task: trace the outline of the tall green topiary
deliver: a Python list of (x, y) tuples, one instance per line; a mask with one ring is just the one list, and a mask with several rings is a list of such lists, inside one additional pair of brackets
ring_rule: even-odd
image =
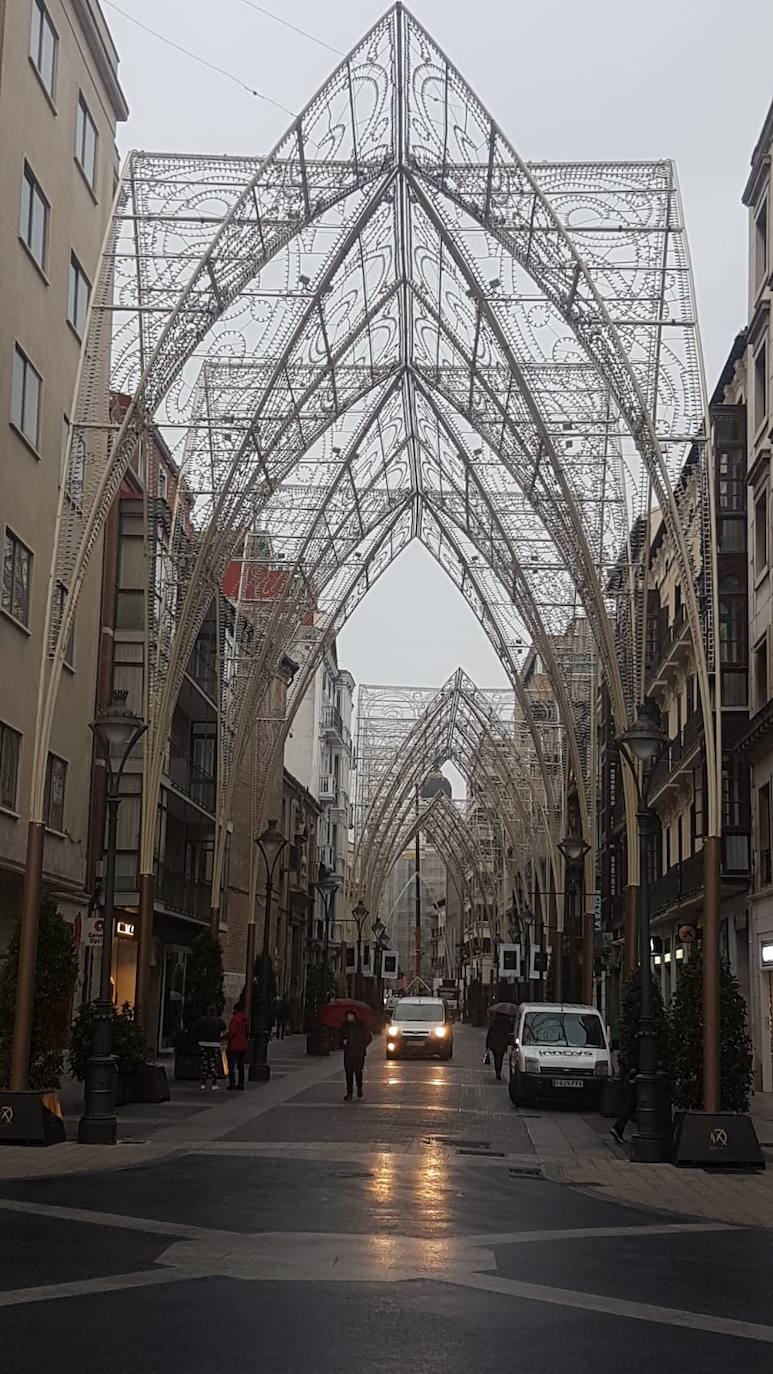
[[(700, 1109), (703, 1104), (703, 960), (700, 948), (695, 956), (683, 962), (668, 1019), (668, 1056), (674, 1106), (684, 1109)], [(737, 980), (728, 963), (723, 960), (720, 967), (720, 1109), (729, 1112), (744, 1112), (748, 1110), (753, 1074), (752, 1046), (746, 1023), (746, 1005)]]
[(331, 968), (320, 963), (310, 965), (307, 970), (304, 1013), (304, 1021), (307, 1029), (314, 1025), (320, 1007), (336, 997), (336, 981), (335, 976)]
[[(635, 1052), (639, 1026), (641, 995), (641, 985), (639, 971), (637, 970), (627, 978), (622, 995), (622, 1012), (620, 1028), (620, 1076), (625, 1079), (636, 1061)], [(656, 1029), (658, 1054), (657, 1061), (659, 1070), (666, 1067), (668, 1056), (668, 1036), (667, 1019), (659, 985), (654, 978), (652, 982), (653, 996), (653, 1007)]]
[(224, 990), (224, 977), (222, 951), (218, 939), (208, 931), (202, 931), (193, 942), (187, 968), (183, 1021), (189, 1031), (201, 1017), (205, 1016), (209, 1006), (214, 1006), (218, 1016), (222, 1013), (225, 1001)]
[[(46, 894), (41, 903), (36, 965), (28, 1084), (31, 1089), (42, 1091), (59, 1089), (64, 1064), (64, 1054), (68, 1043), (70, 1010), (78, 972), (78, 960), (71, 926), (60, 916), (54, 899)], [(0, 1084), (6, 1087), (9, 1081), (19, 954), (19, 929), (18, 924), (9, 944), (0, 976)]]
[[(129, 1077), (137, 1076), (145, 1061), (145, 1048), (142, 1030), (135, 1019), (133, 1009), (127, 1002), (119, 1009), (113, 1005), (112, 1011), (111, 1052), (115, 1059), (118, 1072)], [(72, 1028), (69, 1059), (72, 1072), (79, 1081), (85, 1081), (88, 1060), (92, 1053), (95, 1027), (95, 1002), (88, 1002), (82, 1007)]]

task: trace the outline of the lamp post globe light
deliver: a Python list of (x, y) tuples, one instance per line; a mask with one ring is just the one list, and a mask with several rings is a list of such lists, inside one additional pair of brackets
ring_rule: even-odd
[(264, 831), (256, 837), (256, 844), (262, 855), (266, 870), (266, 877), (261, 967), (253, 1035), (255, 1050), (254, 1061), (250, 1068), (250, 1080), (255, 1081), (268, 1081), (270, 1077), (270, 1067), (268, 1061), (268, 1047), (272, 1018), (269, 995), (268, 959), (274, 877), (277, 863), (289, 840), (278, 830), (276, 819), (270, 819)]
[[(581, 1000), (578, 995), (577, 980), (580, 959), (579, 948), (585, 949), (585, 942), (578, 939), (577, 924), (577, 901), (578, 889), (584, 893), (583, 868), (585, 857), (590, 848), (579, 829), (576, 818), (571, 815), (566, 833), (557, 846), (565, 859), (566, 885), (564, 897), (564, 939), (568, 933), (571, 958), (569, 974), (570, 994), (575, 1002)], [(592, 994), (588, 987), (588, 970), (584, 969), (584, 986), (582, 1000), (590, 1002)]]
[(361, 1001), (363, 997), (362, 962), (362, 939), (365, 922), (369, 914), (369, 910), (360, 898), (352, 912), (357, 928), (357, 952), (356, 975), (356, 995)]
[(670, 741), (662, 726), (659, 708), (654, 702), (646, 700), (639, 707), (635, 722), (617, 738), (618, 747), (632, 775), (636, 790), (639, 845), (638, 934), (640, 986), (639, 1047), (636, 1087), (636, 1111), (637, 1129), (631, 1139), (630, 1152), (632, 1161), (647, 1163), (668, 1161), (670, 1154), (670, 1139), (660, 1128), (658, 1105), (657, 1046), (650, 950), (649, 882), (648, 863), (650, 839), (657, 832), (656, 819), (649, 805), (649, 794), (652, 772), (640, 779), (640, 771), (656, 763)]
[(147, 729), (146, 722), (126, 706), (127, 691), (114, 691), (108, 708), (98, 714), (90, 726), (105, 764), (107, 828), (106, 834), (103, 929), (99, 992), (94, 1009), (94, 1036), (91, 1054), (86, 1065), (84, 1113), (79, 1122), (78, 1140), (86, 1144), (115, 1144), (117, 1132), (115, 1109), (115, 1062), (112, 1055), (112, 1023), (113, 1005), (111, 985), (112, 947), (114, 921), (117, 821), (120, 802), (120, 785), (125, 766), (134, 747)]
[(323, 966), (327, 971), (329, 959), (329, 935), (332, 905), (335, 895), (342, 885), (342, 879), (331, 870), (320, 864), (320, 876), (315, 885), (322, 899), (324, 915)]

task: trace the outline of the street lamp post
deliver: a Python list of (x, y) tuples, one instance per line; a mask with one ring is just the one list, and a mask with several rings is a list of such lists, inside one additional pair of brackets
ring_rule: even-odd
[(365, 922), (370, 912), (361, 898), (351, 912), (356, 922), (357, 932), (357, 953), (356, 976), (356, 994), (359, 999), (363, 1000), (362, 955), (362, 939)]
[(385, 925), (378, 916), (372, 926), (374, 937), (374, 953), (376, 961), (376, 990), (379, 1014), (383, 1011), (382, 962), (384, 950), (388, 948), (388, 942)]
[[(87, 1061), (84, 1100), (84, 1113), (79, 1122), (78, 1137), (80, 1144), (115, 1144), (118, 1124), (115, 1115), (115, 1067), (112, 1052), (112, 1026), (113, 1004), (111, 988), (112, 946), (114, 920), (117, 823), (120, 800), (120, 785), (124, 769), (132, 750), (147, 728), (146, 723), (126, 707), (127, 691), (114, 691), (108, 710), (99, 713), (90, 727), (101, 750), (105, 765), (107, 823), (103, 927), (99, 995), (94, 1007), (94, 1036), (91, 1055)], [(114, 756), (119, 760), (116, 768), (113, 764)]]
[(255, 1081), (268, 1081), (270, 1077), (270, 1067), (268, 1061), (268, 1046), (271, 1024), (271, 1009), (269, 1005), (269, 988), (268, 973), (269, 941), (274, 874), (280, 855), (288, 845), (288, 841), (277, 828), (276, 819), (270, 819), (265, 830), (256, 838), (257, 845), (263, 857), (266, 869), (266, 881), (260, 982), (253, 1037), (255, 1048), (254, 1061), (250, 1069), (250, 1080)]
[[(565, 917), (564, 925), (569, 927), (570, 950), (572, 955), (569, 979), (572, 997), (577, 1001), (578, 944), (577, 933), (577, 889), (584, 895), (583, 869), (585, 857), (590, 848), (580, 832), (575, 817), (570, 816), (567, 832), (557, 846), (565, 859), (566, 885), (564, 904)], [(583, 962), (583, 1000), (589, 1005), (592, 998), (592, 964), (587, 940), (582, 939)], [(585, 917), (583, 909), (583, 922)]]
[(323, 966), (326, 972), (328, 968), (329, 954), (329, 935), (332, 903), (335, 895), (341, 886), (341, 878), (322, 864), (320, 864), (320, 876), (315, 885), (322, 899), (324, 916), (323, 961)]
[(645, 699), (639, 708), (635, 723), (617, 738), (618, 747), (632, 775), (636, 789), (639, 844), (638, 938), (639, 948), (640, 996), (638, 1075), (636, 1081), (636, 1106), (637, 1130), (631, 1139), (631, 1160), (644, 1163), (663, 1162), (669, 1160), (669, 1139), (660, 1129), (657, 1088), (657, 1031), (654, 1014), (654, 1002), (650, 952), (650, 926), (648, 860), (650, 838), (656, 831), (655, 819), (649, 804), (649, 781), (639, 775), (648, 766), (653, 767), (669, 743), (668, 737), (662, 727), (660, 713), (655, 703)]

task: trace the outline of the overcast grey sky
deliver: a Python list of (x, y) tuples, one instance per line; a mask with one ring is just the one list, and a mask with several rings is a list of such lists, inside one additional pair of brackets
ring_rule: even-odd
[[(410, 7), (458, 67), (525, 159), (625, 159), (673, 157), (677, 164), (691, 241), (709, 386), (713, 386), (734, 337), (745, 321), (746, 217), (740, 202), (751, 153), (773, 94), (773, 0), (574, 0), (418, 0)], [(480, 685), (501, 685), (505, 678), (479, 624), (429, 555), (414, 544), (371, 592), (341, 636), (338, 656), (360, 682), (440, 684), (460, 663)], [(119, 135), (120, 148), (260, 155), (276, 143), (290, 116), (151, 37), (102, 0), (121, 56), (121, 75), (132, 113)], [(335, 65), (336, 54), (280, 25), (244, 0), (119, 0), (119, 8), (295, 112), (303, 106)], [(382, 0), (275, 0), (265, 7), (341, 51), (348, 51), (387, 6)]]

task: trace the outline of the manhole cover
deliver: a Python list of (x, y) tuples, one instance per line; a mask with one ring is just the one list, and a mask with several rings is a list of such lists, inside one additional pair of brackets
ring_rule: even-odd
[(439, 1145), (454, 1148), (488, 1149), (491, 1146), (489, 1140), (484, 1140), (437, 1135), (432, 1135), (423, 1138), (423, 1143), (434, 1145)]
[(457, 1152), (459, 1156), (472, 1156), (482, 1158), (505, 1158), (505, 1152), (492, 1150), (485, 1148), (459, 1148)]

